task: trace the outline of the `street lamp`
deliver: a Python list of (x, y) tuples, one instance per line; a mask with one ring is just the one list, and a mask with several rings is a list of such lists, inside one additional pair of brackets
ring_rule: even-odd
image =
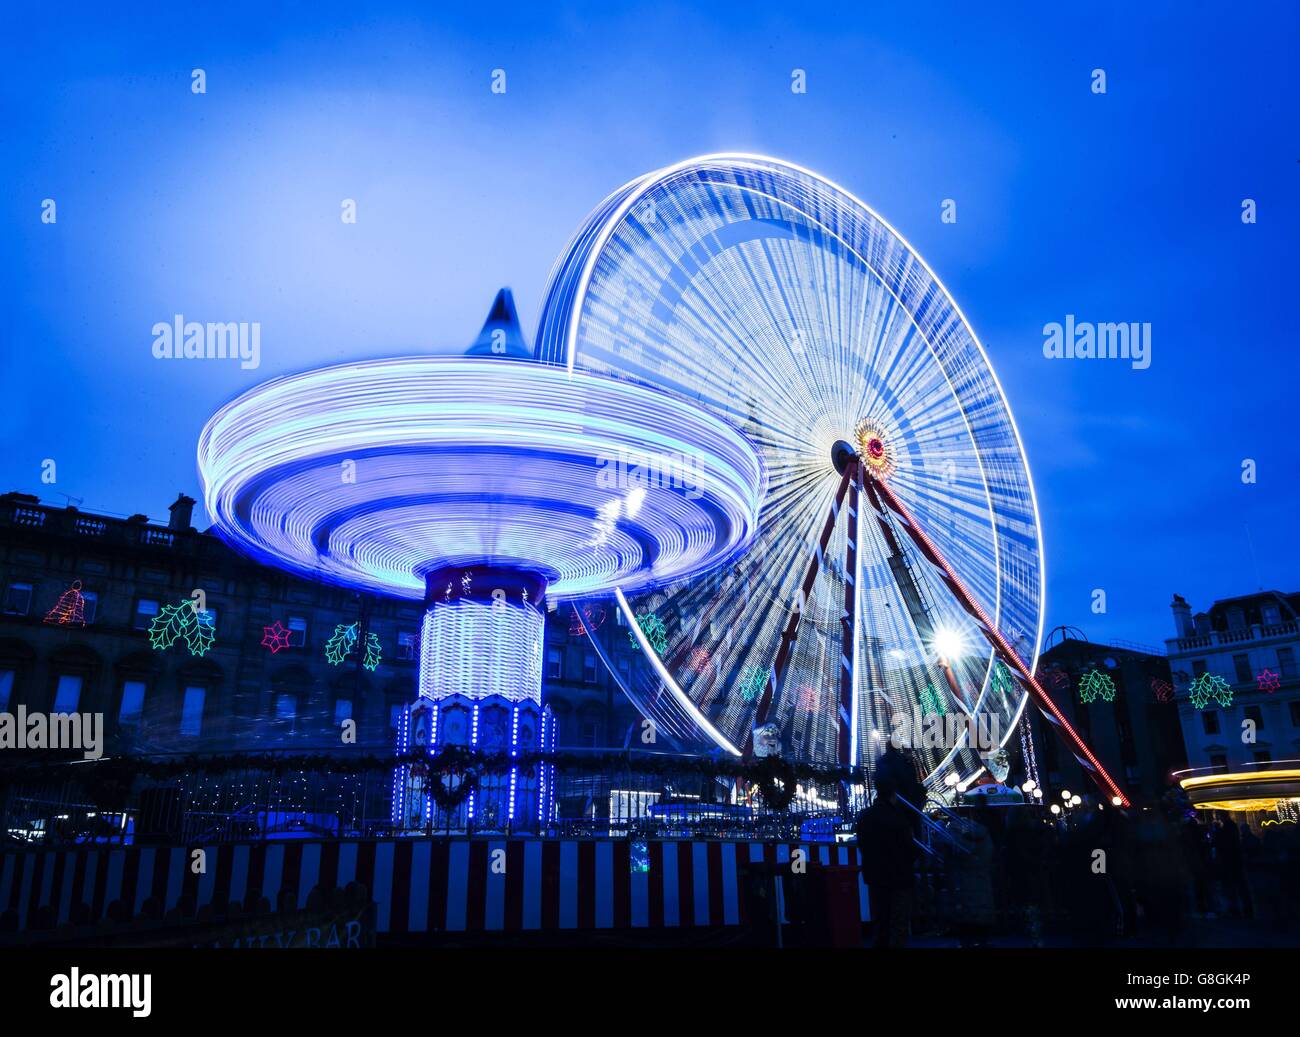
[(936, 652), (942, 660), (949, 661), (960, 656), (964, 648), (964, 640), (960, 631), (947, 628), (938, 628), (933, 635), (933, 646)]

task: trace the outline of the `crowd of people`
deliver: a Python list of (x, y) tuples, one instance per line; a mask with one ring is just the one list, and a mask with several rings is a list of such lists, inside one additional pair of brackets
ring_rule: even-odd
[(917, 808), (925, 795), (905, 755), (887, 752), (877, 769), (875, 800), (858, 818), (857, 832), (876, 946), (905, 946), (914, 933), (955, 939), (963, 946), (983, 946), (994, 940), (1040, 946), (1049, 941), (1092, 946), (1112, 944), (1196, 944), (1202, 921), (1294, 931), (1300, 920), (1300, 826), (1276, 825), (1257, 834), (1226, 812), (1210, 818), (1171, 797), (1158, 808), (1124, 809), (1086, 804), (1058, 817), (1035, 805), (990, 806), (984, 796), (927, 820)]

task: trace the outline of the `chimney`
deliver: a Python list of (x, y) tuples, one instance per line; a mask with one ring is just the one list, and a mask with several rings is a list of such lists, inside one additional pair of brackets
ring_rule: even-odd
[(1194, 627), (1190, 605), (1181, 595), (1175, 594), (1171, 605), (1178, 638), (1188, 638), (1194, 635)]
[(187, 531), (191, 529), (192, 511), (196, 500), (180, 492), (176, 501), (169, 506), (170, 517), (168, 524), (169, 529), (175, 531)]

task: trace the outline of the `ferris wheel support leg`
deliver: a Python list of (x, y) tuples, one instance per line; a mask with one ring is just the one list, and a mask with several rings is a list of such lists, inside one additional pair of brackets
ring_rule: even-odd
[[(844, 475), (851, 477), (848, 508), (843, 611), (841, 617), (842, 632), (837, 741), (837, 761), (841, 767), (850, 767), (855, 763), (854, 725), (856, 717), (855, 682), (856, 638), (858, 595), (857, 535), (862, 473), (860, 464), (852, 463)], [(848, 782), (841, 782), (839, 792), (840, 804), (843, 809), (848, 807)]]
[(1122, 806), (1130, 806), (1129, 800), (1093, 754), (1028, 668), (1009, 644), (943, 557), (935, 545), (884, 480), (875, 478), (873, 485), (890, 509), (898, 515), (904, 528), (918, 549), (940, 572), (949, 590), (976, 622), (984, 636), (1004, 663), (1010, 668), (1047, 721), (1054, 727), (1081, 766), (1110, 802), (1117, 798)]
[[(850, 471), (846, 471), (843, 475), (825, 522), (817, 545), (813, 552), (798, 596), (792, 605), (781, 638), (775, 660), (767, 675), (767, 680), (755, 714), (754, 728), (760, 727), (766, 722), (776, 690), (782, 680), (803, 612), (814, 583), (850, 483)], [(752, 730), (746, 739), (743, 755), (747, 760), (752, 754)]]

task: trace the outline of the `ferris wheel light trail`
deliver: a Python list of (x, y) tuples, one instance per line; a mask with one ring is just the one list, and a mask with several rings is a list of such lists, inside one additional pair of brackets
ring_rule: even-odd
[[(652, 653), (644, 631), (633, 621), (631, 631), (638, 644), (650, 657), (659, 678), (692, 718), (714, 738), (725, 751), (735, 756), (741, 756), (742, 752), (738, 749), (717, 730), (699, 710), (688, 696), (684, 694), (657, 656)], [(625, 597), (620, 589), (615, 589), (615, 595), (619, 605), (626, 611), (630, 611)]]
[[(802, 167), (760, 155), (720, 154), (686, 160), (636, 178), (614, 192), (589, 214), (552, 270), (538, 323), (537, 356), (544, 364), (650, 385), (690, 401), (735, 427), (760, 451), (768, 478), (756, 536), (743, 557), (697, 578), (643, 592), (624, 589), (626, 619), (652, 612), (664, 636), (645, 652), (653, 673), (633, 697), (639, 704), (688, 697), (711, 728), (689, 718), (699, 742), (750, 749), (760, 726), (800, 760), (868, 765), (876, 747), (857, 731), (885, 730), (897, 719), (919, 720), (941, 687), (966, 712), (992, 715), (1010, 740), (1029, 694), (1018, 679), (1001, 679), (998, 646), (977, 631), (982, 620), (954, 595), (895, 517), (881, 518), (869, 493), (878, 480), (889, 484), (949, 563), (990, 627), (1032, 659), (1042, 638), (1043, 563), (1037, 506), (1022, 443), (995, 371), (964, 315), (932, 270), (898, 232), (853, 194)], [(983, 764), (968, 741), (918, 750), (929, 784), (953, 768), (973, 777)], [(934, 657), (934, 632), (950, 653)]]

